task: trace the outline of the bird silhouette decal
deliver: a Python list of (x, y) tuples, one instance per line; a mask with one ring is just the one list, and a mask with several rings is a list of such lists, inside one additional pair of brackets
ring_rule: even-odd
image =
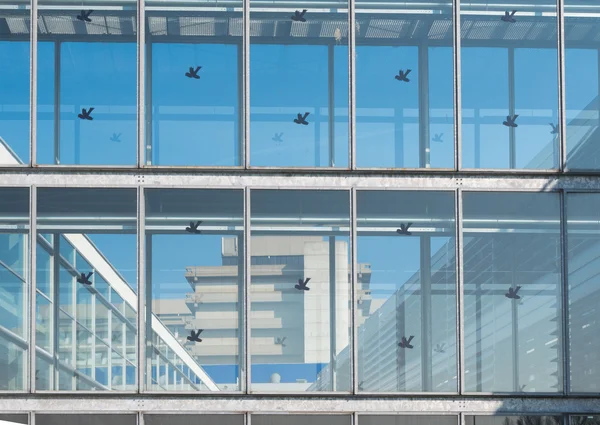
[(113, 134), (110, 139), (110, 141), (114, 142), (121, 143), (120, 136), (121, 138), (121, 133), (113, 133)]
[(81, 284), (90, 285), (92, 285), (92, 282), (89, 280), (93, 273), (94, 272), (89, 272), (86, 276), (86, 274), (82, 272), (77, 278), (77, 282)]
[(517, 286), (514, 288), (510, 287), (507, 293), (505, 293), (505, 297), (510, 298), (508, 299), (513, 299), (518, 300), (522, 298), (518, 295), (518, 293), (521, 288), (521, 286)]
[(525, 392), (525, 387), (528, 385), (524, 384), (519, 387), (519, 392)]
[(359, 382), (358, 386), (358, 390), (361, 391), (363, 391), (363, 387), (364, 381), (360, 381), (362, 382)]
[(513, 11), (509, 13), (509, 11), (505, 11), (504, 15), (501, 18), (502, 21), (509, 23), (515, 23), (516, 21), (514, 18), (515, 15), (517, 11), (515, 10), (511, 10)]
[(412, 232), (409, 232), (409, 228), (411, 227), (413, 223), (407, 223), (406, 225), (402, 223), (401, 225), (400, 223), (400, 228), (395, 232), (400, 235), (412, 235)]
[(202, 342), (202, 339), (199, 338), (200, 335), (203, 331), (203, 329), (199, 329), (198, 331), (191, 330), (190, 334), (191, 335), (187, 336), (187, 340), (191, 342)]
[(90, 115), (95, 108), (92, 107), (87, 110), (84, 108), (81, 109), (81, 114), (78, 114), (78, 117), (83, 120), (93, 120), (93, 117)]
[(307, 285), (311, 278), (310, 278), (303, 279), (298, 279), (298, 284), (294, 287), (298, 290), (305, 291), (309, 291), (310, 289)]
[(275, 341), (276, 346), (277, 345), (281, 345), (282, 347), (286, 347), (285, 343), (286, 337), (277, 337)]
[(196, 79), (200, 79), (200, 76), (198, 76), (198, 73), (201, 68), (203, 67), (199, 66), (198, 66), (194, 69), (193, 67), (189, 67), (189, 72), (186, 72), (185, 75), (186, 77)]
[(401, 69), (400, 68), (398, 75), (395, 76), (395, 80), (396, 79), (399, 81), (409, 82), (411, 80), (407, 78), (408, 75), (411, 71), (411, 69), (408, 69), (405, 71)]
[(274, 141), (278, 143), (284, 142), (283, 141), (282, 137), (284, 133), (275, 133), (273, 138), (271, 139)]
[(550, 134), (555, 135), (553, 134), (558, 134), (559, 130), (559, 126), (557, 123), (556, 125), (553, 123), (549, 123), (549, 124), (552, 128)]
[(294, 121), (297, 125), (298, 124), (308, 125), (309, 123), (306, 119), (310, 113), (309, 112), (305, 112), (303, 116), (300, 112), (299, 114), (298, 112), (297, 117)]
[(199, 225), (203, 222), (201, 221), (196, 221), (196, 223), (195, 224), (192, 220), (189, 224), (189, 227), (186, 227), (185, 230), (186, 232), (194, 234), (198, 234), (202, 233), (198, 229)]
[(401, 342), (397, 345), (402, 348), (412, 349), (413, 347), (414, 346), (410, 344), (414, 337), (412, 334), (407, 340), (405, 336), (404, 335), (401, 339)]
[(443, 143), (442, 137), (443, 135), (443, 133), (439, 133), (441, 134), (435, 134), (435, 135), (432, 139), (433, 142), (442, 143)]
[(434, 348), (434, 352), (441, 353), (445, 353), (445, 343), (440, 343), (442, 344), (436, 344), (436, 347)]
[(302, 22), (306, 22), (306, 20), (304, 17), (307, 11), (307, 9), (305, 9), (301, 12), (300, 13), (297, 9), (294, 14), (294, 15), (290, 16), (293, 21)]
[(88, 22), (92, 22), (90, 18), (89, 17), (91, 13), (92, 15), (93, 10), (87, 10), (89, 11), (81, 10), (80, 14), (76, 16), (76, 19), (82, 21)]
[(515, 114), (516, 115), (510, 116), (511, 115), (506, 116), (506, 121), (503, 121), (503, 125), (508, 127), (512, 127), (514, 128), (518, 127), (518, 126), (515, 121), (519, 115)]

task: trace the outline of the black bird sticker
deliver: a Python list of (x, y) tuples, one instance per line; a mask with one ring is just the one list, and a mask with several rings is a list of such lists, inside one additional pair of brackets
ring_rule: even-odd
[(510, 298), (508, 299), (513, 299), (517, 300), (521, 298), (518, 294), (519, 290), (520, 290), (521, 286), (517, 286), (514, 288), (510, 287), (505, 295), (505, 297)]
[(512, 127), (514, 128), (518, 127), (518, 126), (515, 121), (519, 115), (516, 114), (511, 117), (510, 115), (506, 116), (506, 121), (503, 121), (503, 125), (508, 127)]
[(525, 392), (525, 387), (528, 385), (524, 384), (519, 387), (519, 392)]
[(364, 381), (360, 381), (362, 382), (359, 382), (358, 386), (358, 390), (361, 391), (363, 391), (363, 387)]
[(411, 69), (408, 69), (405, 71), (401, 69), (400, 68), (398, 75), (395, 76), (395, 80), (396, 79), (399, 81), (409, 82), (411, 80), (407, 78), (408, 75), (411, 71)]
[(559, 130), (559, 126), (557, 123), (556, 125), (553, 123), (549, 123), (549, 124), (552, 128), (550, 134), (555, 135), (553, 134), (558, 134)]
[(92, 15), (93, 10), (87, 10), (89, 11), (81, 10), (80, 14), (76, 16), (77, 19), (81, 21), (90, 22), (92, 22), (90, 18), (89, 17), (91, 13)]
[(199, 329), (198, 331), (191, 330), (190, 334), (191, 335), (187, 336), (187, 340), (191, 342), (202, 342), (202, 339), (199, 338), (200, 335), (203, 331), (203, 329)]
[(77, 282), (81, 284), (90, 285), (92, 285), (92, 282), (89, 280), (93, 273), (94, 272), (89, 272), (86, 276), (86, 274), (82, 272), (77, 278)]
[(442, 143), (443, 143), (442, 137), (443, 135), (443, 133), (439, 133), (441, 134), (435, 134), (434, 138), (432, 140), (433, 142)]
[(121, 133), (113, 133), (112, 138), (111, 136), (110, 141), (114, 142), (121, 143), (120, 136), (121, 138)]
[(93, 120), (93, 117), (90, 115), (95, 108), (92, 107), (87, 110), (84, 108), (82, 108), (81, 113), (82, 114), (78, 114), (78, 117), (83, 120)]
[(281, 345), (282, 347), (286, 347), (285, 343), (286, 337), (277, 337), (275, 343), (277, 345)]
[(298, 124), (308, 125), (309, 123), (306, 119), (310, 113), (309, 112), (305, 112), (303, 116), (300, 112), (299, 114), (298, 112), (297, 117), (294, 121), (297, 125)]
[(505, 11), (504, 15), (501, 18), (502, 21), (509, 23), (515, 23), (516, 21), (514, 18), (515, 15), (517, 11), (515, 10), (511, 10), (513, 11), (509, 13), (509, 11)]
[(397, 345), (402, 348), (412, 349), (413, 347), (414, 346), (410, 344), (414, 337), (414, 336), (411, 335), (408, 339), (408, 341), (404, 335), (401, 339), (401, 342)]
[(293, 21), (302, 22), (306, 22), (306, 20), (304, 17), (304, 16), (307, 11), (305, 8), (302, 12), (299, 12), (297, 9), (294, 14), (294, 15), (290, 16)]
[(434, 352), (441, 353), (445, 353), (445, 343), (440, 343), (442, 344), (436, 344), (436, 347), (434, 348)]
[(302, 279), (298, 279), (298, 284), (296, 285), (295, 286), (296, 289), (303, 291), (309, 291), (310, 289), (307, 285), (311, 278), (307, 278), (303, 280)]
[(189, 224), (189, 225), (190, 226), (185, 228), (186, 232), (194, 234), (198, 234), (202, 233), (198, 229), (199, 225), (203, 222), (201, 221), (196, 221), (196, 223), (195, 224), (192, 220)]
[(395, 231), (400, 235), (412, 235), (412, 232), (409, 232), (409, 228), (411, 227), (413, 223), (407, 223), (406, 225), (404, 224), (400, 224), (400, 228)]
[(198, 66), (194, 69), (193, 67), (189, 67), (189, 72), (186, 72), (185, 75), (186, 77), (196, 79), (200, 79), (200, 76), (198, 76), (198, 73), (201, 68), (203, 67), (199, 66)]
[(278, 143), (279, 143), (283, 142), (282, 137), (284, 133), (275, 133), (273, 138), (271, 139), (274, 141)]

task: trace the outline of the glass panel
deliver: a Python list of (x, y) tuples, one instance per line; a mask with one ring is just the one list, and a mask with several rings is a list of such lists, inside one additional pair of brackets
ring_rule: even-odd
[(463, 215), (464, 219), (464, 250), (465, 384), (467, 391), (488, 392), (531, 392), (554, 393), (562, 391), (561, 363), (562, 353), (560, 340), (561, 328), (561, 271), (560, 210), (558, 193), (471, 193), (464, 193)]
[(28, 423), (28, 418), (27, 414), (4, 414), (0, 415), (0, 421), (5, 422), (11, 422), (11, 423), (27, 425)]
[(252, 391), (277, 392), (350, 391), (350, 371), (349, 352), (350, 312), (348, 306), (350, 297), (349, 194), (343, 191), (252, 190), (251, 214), (251, 327), (251, 341)]
[(494, 168), (547, 169), (556, 168), (558, 164), (558, 89), (556, 0), (541, 0), (534, 2), (502, 0), (491, 5), (487, 0), (466, 0), (461, 2), (462, 124), (463, 168)]
[(38, 108), (37, 159), (39, 164), (90, 165), (135, 165), (137, 152), (136, 141), (137, 124), (136, 91), (137, 84), (136, 69), (136, 0), (125, 0), (120, 2), (83, 0), (75, 6), (64, 0), (39, 0), (38, 35)]
[(347, 415), (299, 415), (292, 414), (288, 415), (252, 415), (252, 419), (253, 425), (302, 425), (308, 423), (315, 425), (349, 425), (351, 422), (351, 416)]
[(30, 9), (30, 2), (26, 0), (0, 0), (0, 165), (11, 165), (28, 164), (30, 160), (30, 122)]
[(130, 414), (59, 414), (36, 414), (35, 419), (37, 425), (136, 425), (136, 415)]
[(147, 165), (240, 166), (243, 157), (242, 96), (242, 0), (230, 1), (226, 4), (210, 3), (194, 0), (178, 4), (176, 8), (161, 0), (146, 0), (146, 5), (153, 8), (146, 13), (147, 30), (146, 51), (146, 133), (145, 160)]
[(456, 290), (454, 192), (357, 191), (357, 208), (358, 292), (357, 297), (358, 327), (358, 368), (359, 390), (370, 392), (417, 392), (422, 391), (457, 392)]
[(468, 425), (562, 425), (563, 421), (561, 416), (542, 416), (525, 415), (521, 416), (465, 416), (465, 424)]
[(600, 424), (600, 416), (571, 416), (570, 419), (570, 424), (573, 425), (596, 425)]
[[(27, 270), (29, 254), (29, 190), (25, 188), (0, 188), (0, 326), (2, 330), (0, 334), (0, 390), (11, 390), (15, 391), (27, 389), (26, 353), (28, 348), (28, 334), (26, 325), (28, 313), (27, 300), (27, 294), (29, 282)], [(2, 20), (0, 15), (0, 29)], [(2, 66), (0, 63), (0, 74)]]
[(456, 425), (457, 421), (457, 417), (453, 415), (440, 416), (420, 415), (360, 415), (358, 417), (358, 425)]
[(567, 198), (568, 264), (568, 288), (569, 294), (568, 317), (570, 368), (570, 392), (600, 392), (599, 380), (600, 376), (600, 358), (596, 345), (598, 341), (598, 324), (600, 324), (600, 312), (598, 308), (598, 301), (600, 297), (600, 288), (597, 283), (597, 270), (600, 260), (600, 224), (598, 212), (600, 207), (600, 194), (569, 193)]
[[(235, 391), (241, 389), (240, 372), (243, 315), (239, 314), (243, 287), (243, 192), (239, 190), (211, 190), (147, 189), (146, 194), (146, 263), (148, 267), (146, 294), (152, 301), (153, 325), (147, 332), (148, 344), (153, 344), (153, 350), (147, 350), (149, 364), (156, 368), (157, 373), (147, 377), (147, 388), (158, 391)], [(186, 371), (191, 369), (198, 378), (193, 380), (188, 378)]]
[(358, 167), (415, 168), (450, 168), (454, 166), (453, 107), (452, 2), (445, 0), (435, 0), (424, 3), (420, 1), (410, 0), (399, 3), (375, 3), (361, 0), (356, 3), (356, 135), (357, 163)]
[(600, 169), (600, 154), (595, 146), (599, 140), (600, 105), (599, 101), (600, 61), (597, 42), (597, 35), (600, 30), (600, 17), (597, 3), (587, 3), (577, 0), (565, 0), (565, 64), (566, 114), (567, 126), (566, 130), (567, 152), (567, 166), (571, 169)]
[[(49, 315), (58, 314), (57, 334), (53, 336), (53, 327), (49, 328), (48, 340), (56, 339), (57, 343), (46, 348), (51, 355), (58, 358), (59, 379), (49, 383), (51, 390), (135, 390), (135, 382), (127, 387), (121, 382), (113, 383), (109, 373), (111, 352), (115, 350), (122, 354), (123, 346), (112, 346), (110, 333), (112, 328), (109, 318), (110, 313), (122, 319), (123, 327), (132, 331), (133, 366), (135, 369), (135, 312), (130, 319), (125, 319), (122, 312), (124, 303), (136, 308), (136, 293), (133, 285), (123, 277), (121, 266), (127, 271), (136, 269), (136, 241), (137, 193), (136, 189), (40, 188), (38, 192), (38, 228), (40, 233), (54, 233), (51, 260), (53, 269), (58, 270), (58, 303), (48, 303)], [(109, 290), (119, 294), (116, 305), (109, 300)], [(105, 242), (101, 245), (93, 243), (94, 237), (100, 234)], [(41, 331), (38, 320), (37, 335)]]
[(251, 0), (250, 61), (251, 164), (257, 166), (348, 167), (348, 18), (347, 1), (342, 0), (333, 4), (322, 0), (312, 2), (305, 0), (286, 5), (280, 2), (265, 2), (258, 0)]
[(143, 416), (145, 425), (243, 425), (244, 421), (243, 415), (233, 415), (229, 414), (225, 415), (221, 414), (215, 415), (206, 414), (198, 415), (175, 415), (171, 414), (167, 415), (163, 414), (148, 414)]

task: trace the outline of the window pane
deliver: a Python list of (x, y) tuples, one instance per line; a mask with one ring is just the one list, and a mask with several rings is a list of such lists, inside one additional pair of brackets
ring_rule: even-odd
[(348, 14), (346, 1), (337, 2), (334, 8), (326, 1), (309, 2), (305, 0), (282, 8), (282, 4), (251, 0), (251, 34), (250, 63), (251, 163), (256, 166), (303, 167), (348, 167)]
[(126, 0), (116, 4), (109, 1), (81, 1), (78, 9), (63, 1), (39, 0), (38, 37), (38, 104), (37, 159), (40, 164), (132, 165), (136, 163), (137, 148), (136, 87), (136, 1)]
[[(122, 312), (123, 301), (133, 309), (137, 308), (135, 286), (125, 278), (127, 271), (136, 269), (136, 239), (137, 194), (135, 189), (39, 188), (38, 193), (38, 233), (52, 233), (53, 244), (43, 247), (50, 255), (51, 268), (59, 272), (50, 274), (50, 288), (55, 285), (54, 279), (58, 279), (58, 291), (44, 298), (38, 293), (38, 304), (42, 298), (46, 303), (38, 306), (38, 312), (46, 321), (46, 327), (39, 317), (35, 334), (46, 337), (37, 342), (48, 341), (48, 345), (43, 348), (52, 356), (57, 358), (58, 380), (53, 376), (46, 384), (48, 390), (136, 390), (135, 382), (128, 384), (111, 378), (111, 352), (122, 352), (122, 347), (112, 341), (113, 326), (109, 326), (108, 318), (109, 313), (122, 320), (123, 327), (136, 334), (135, 316), (125, 319)], [(120, 303), (111, 303), (105, 296), (107, 287), (119, 295)], [(93, 240), (98, 234), (110, 241), (102, 245), (94, 244)], [(53, 315), (58, 315), (57, 327), (51, 325)], [(44, 243), (38, 238), (38, 253)], [(130, 367), (135, 368), (135, 352)], [(134, 283), (137, 277), (133, 274)]]
[(447, 415), (445, 416), (415, 415), (358, 415), (358, 425), (455, 425), (459, 422), (457, 416)]
[(297, 415), (292, 414), (288, 415), (252, 415), (252, 421), (254, 425), (300, 425), (308, 423), (315, 425), (350, 425), (351, 421), (351, 416), (347, 415)]
[(167, 415), (163, 414), (148, 414), (144, 415), (144, 425), (243, 425), (244, 421), (244, 415), (219, 414), (185, 415), (175, 415), (171, 414)]
[(243, 318), (240, 311), (243, 280), (243, 190), (206, 190), (148, 189), (146, 193), (146, 262), (149, 266), (146, 288), (147, 297), (152, 300), (152, 329), (147, 332), (148, 344), (155, 346), (148, 353), (153, 372), (146, 380), (147, 387), (156, 391), (237, 391), (241, 389), (240, 370)]
[(252, 390), (270, 392), (350, 391), (349, 335), (350, 315), (348, 306), (350, 289), (349, 280), (350, 251), (349, 246), (349, 193), (342, 191), (253, 190), (251, 201), (251, 312)]
[(567, 197), (568, 263), (569, 319), (570, 388), (572, 392), (600, 392), (599, 378), (600, 374), (600, 357), (596, 348), (598, 340), (598, 325), (600, 321), (600, 313), (597, 306), (600, 295), (600, 288), (596, 282), (597, 267), (600, 260), (600, 223), (597, 218), (600, 205), (600, 194), (570, 193)]
[(558, 110), (556, 4), (555, 0), (541, 0), (534, 3), (520, 1), (500, 1), (491, 6), (486, 0), (466, 0), (461, 2), (462, 122), (463, 168), (500, 168), (545, 169), (556, 168), (558, 163)]
[(357, 191), (358, 297), (357, 301), (359, 390), (370, 392), (414, 392), (425, 391), (448, 392), (457, 391), (456, 292), (454, 194), (441, 192)]
[(178, 4), (176, 8), (161, 0), (146, 0), (147, 9), (146, 16), (147, 29), (146, 52), (146, 131), (145, 164), (150, 165), (231, 166), (240, 165), (243, 156), (242, 97), (242, 0), (235, 0), (224, 4), (203, 2), (196, 0)]
[(488, 392), (534, 392), (553, 393), (562, 391), (561, 344), (561, 262), (559, 197), (557, 193), (471, 193), (464, 193), (464, 250), (465, 384), (467, 391)]
[(26, 324), (29, 311), (27, 297), (29, 281), (26, 268), (28, 263), (29, 251), (29, 190), (25, 188), (0, 188), (0, 338), (0, 390), (10, 390), (15, 391), (27, 389), (27, 365), (28, 333)]
[(30, 2), (18, 0), (0, 0), (0, 165), (16, 165), (29, 163), (30, 157), (30, 132), (29, 128), (30, 112)]
[(465, 424), (468, 425), (562, 425), (563, 421), (561, 416), (542, 416), (525, 415), (521, 416), (465, 416)]
[(375, 4), (367, 1), (356, 2), (356, 127), (357, 163), (359, 167), (414, 168), (449, 168), (454, 167), (453, 111), (452, 1), (434, 0), (426, 4), (413, 0), (404, 2)]
[(593, 3), (587, 4), (573, 0), (565, 0), (565, 60), (567, 139), (567, 166), (571, 169), (600, 169), (600, 156), (596, 147), (600, 135), (598, 131), (600, 118), (598, 98), (599, 92), (600, 65), (597, 47), (597, 39), (595, 35), (600, 29), (600, 16), (597, 12), (597, 4)]
[(130, 415), (120, 414), (96, 414), (92, 415), (76, 414), (36, 414), (35, 419), (37, 425), (136, 425), (136, 416), (131, 414)]

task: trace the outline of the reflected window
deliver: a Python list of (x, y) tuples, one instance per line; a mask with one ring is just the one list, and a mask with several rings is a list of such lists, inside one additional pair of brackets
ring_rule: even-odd
[(242, 100), (242, 2), (237, 0), (228, 3), (226, 8), (217, 3), (211, 4), (195, 1), (187, 2), (174, 8), (158, 0), (146, 0), (146, 86), (146, 123), (145, 164), (163, 166), (241, 166), (243, 155)]
[(567, 197), (568, 265), (568, 278), (569, 322), (568, 326), (569, 336), (570, 391), (575, 393), (582, 392), (600, 393), (600, 356), (597, 349), (600, 320), (600, 314), (597, 301), (600, 296), (600, 289), (596, 282), (596, 270), (600, 257), (600, 194), (584, 193), (569, 193)]
[(278, 190), (253, 190), (251, 200), (251, 339), (250, 343), (252, 391), (277, 392), (350, 391), (350, 312), (348, 306), (350, 292), (349, 195), (346, 191)]
[(38, 101), (37, 162), (42, 164), (85, 165), (135, 165), (137, 152), (137, 134), (136, 19), (136, 2), (128, 0), (117, 5), (107, 3), (81, 2), (77, 6), (46, 0), (40, 0), (38, 23)]
[(250, 108), (251, 164), (255, 166), (300, 167), (348, 167), (348, 19), (346, 1), (342, 2), (332, 9), (326, 2), (297, 2), (283, 9), (281, 5), (251, 0), (250, 59)]
[(14, 165), (28, 164), (30, 159), (30, 41), (30, 6), (28, 1), (2, 0), (0, 4), (0, 58), (4, 58), (0, 63), (0, 165)]
[(239, 313), (243, 294), (243, 190), (147, 189), (146, 194), (146, 263), (149, 267), (146, 279), (146, 295), (152, 301), (151, 316), (146, 319), (153, 324), (147, 330), (148, 343), (154, 345), (154, 351), (148, 351), (150, 375), (146, 377), (146, 386), (155, 391), (237, 391), (241, 390), (240, 371), (242, 344), (243, 315)]
[(368, 168), (383, 167), (390, 168), (454, 168), (453, 106), (452, 1), (435, 0), (426, 4), (412, 0), (400, 3), (373, 4), (367, 1), (357, 1), (356, 6), (356, 134), (357, 166)]
[(464, 248), (463, 246), (465, 341), (465, 388), (470, 392), (554, 393), (562, 391), (561, 306), (561, 261), (559, 197), (557, 193), (484, 193), (468, 192), (464, 194), (463, 220)]
[(461, 41), (462, 139), (463, 153), (462, 164), (464, 168), (525, 169), (552, 169), (558, 166), (559, 141), (556, 1), (543, 0), (533, 3), (520, 0), (515, 2), (499, 1), (492, 8), (487, 1), (468, 0), (461, 2)]
[(600, 152), (595, 148), (600, 138), (600, 110), (599, 91), (600, 65), (596, 34), (600, 29), (599, 4), (592, 2), (587, 4), (574, 0), (565, 0), (565, 62), (566, 120), (567, 168), (572, 169), (583, 169), (596, 170), (600, 168)]
[(29, 282), (27, 267), (29, 255), (29, 190), (25, 188), (0, 188), (0, 261), (0, 390), (18, 391), (27, 389), (27, 366), (28, 334), (26, 325), (29, 310), (27, 297)]
[[(48, 270), (43, 275), (48, 282), (37, 288), (36, 307), (37, 365), (44, 379), (37, 382), (40, 390), (123, 390), (132, 391), (136, 389), (135, 379), (127, 381), (126, 376), (136, 377), (136, 288), (137, 240), (136, 236), (137, 194), (135, 189), (39, 188), (38, 193), (38, 223), (37, 256), (45, 258)], [(122, 334), (129, 331), (133, 336), (130, 341), (123, 341)], [(124, 305), (133, 312), (127, 316)], [(129, 275), (133, 280), (126, 280)]]
[(358, 329), (358, 369), (359, 391), (372, 392), (418, 392), (422, 391), (453, 392), (457, 391), (456, 296), (454, 193), (448, 192), (357, 191), (357, 210), (358, 292), (357, 297)]

